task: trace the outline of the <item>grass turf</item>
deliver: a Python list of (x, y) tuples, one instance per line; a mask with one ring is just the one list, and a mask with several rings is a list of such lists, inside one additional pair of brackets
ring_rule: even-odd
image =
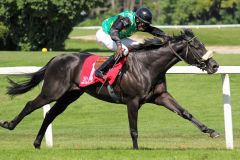
[[(225, 151), (223, 115), (223, 109), (221, 89), (221, 75), (167, 75), (168, 89), (177, 100), (182, 105), (190, 112), (205, 124), (221, 133), (220, 137), (216, 139), (212, 139), (202, 133), (194, 126), (190, 123), (164, 108), (149, 104), (144, 105), (139, 112), (139, 145), (142, 150), (136, 151), (131, 150), (132, 145), (129, 133), (127, 114), (125, 105), (114, 105), (100, 101), (87, 95), (84, 95), (74, 103), (61, 115), (53, 122), (54, 145), (54, 149), (46, 149), (44, 140), (42, 146), (42, 150), (38, 151), (34, 150), (32, 144), (34, 140), (42, 121), (42, 110), (37, 110), (25, 118), (14, 131), (9, 131), (0, 128), (0, 159), (88, 159), (238, 159), (240, 148), (240, 122), (239, 118), (240, 110), (240, 101), (239, 103), (240, 92), (239, 83), (240, 79), (240, 75), (230, 75), (231, 83), (231, 92), (233, 116), (234, 138), (235, 151)], [(10, 120), (20, 112), (26, 102), (36, 97), (41, 88), (37, 87), (32, 91), (17, 97), (12, 100), (5, 94), (6, 91), (7, 81), (5, 76), (0, 76), (0, 119)], [(0, 52), (1, 66), (26, 66), (31, 65), (42, 66), (53, 56), (62, 54), (58, 52), (49, 52), (45, 54), (38, 52)], [(215, 57), (221, 65), (240, 65), (240, 55), (216, 55)], [(13, 79), (19, 79), (17, 76)]]

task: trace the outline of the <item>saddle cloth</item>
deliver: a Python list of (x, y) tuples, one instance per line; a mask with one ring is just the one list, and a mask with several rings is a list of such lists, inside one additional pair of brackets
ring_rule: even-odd
[(126, 60), (126, 57), (123, 58), (116, 64), (110, 69), (104, 77), (104, 79), (100, 78), (95, 76), (95, 72), (108, 57), (99, 56), (95, 55), (93, 55), (86, 58), (83, 64), (82, 70), (80, 76), (80, 82), (79, 86), (81, 87), (85, 87), (94, 83), (99, 82), (103, 83), (106, 78), (111, 86), (114, 82), (118, 74)]

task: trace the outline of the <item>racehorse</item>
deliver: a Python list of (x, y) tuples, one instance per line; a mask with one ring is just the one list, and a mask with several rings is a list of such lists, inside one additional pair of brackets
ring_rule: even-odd
[[(198, 120), (184, 108), (180, 106), (167, 90), (165, 77), (167, 70), (181, 60), (191, 65), (193, 65), (212, 74), (218, 70), (219, 65), (211, 56), (211, 54), (199, 40), (190, 29), (185, 29), (178, 35), (173, 35), (164, 43), (157, 38), (146, 40), (145, 43), (135, 46), (129, 54), (120, 74), (112, 86), (115, 93), (121, 97), (119, 103), (127, 105), (128, 116), (131, 136), (133, 144), (133, 149), (138, 149), (138, 130), (137, 125), (138, 111), (143, 104), (150, 103), (163, 106), (176, 113), (183, 118), (191, 122), (204, 133), (206, 133), (213, 138), (218, 137), (219, 133), (214, 130), (209, 128)], [(30, 90), (44, 80), (41, 92), (36, 98), (28, 102), (20, 113), (12, 121), (0, 121), (0, 126), (7, 129), (12, 130), (20, 123), (23, 118), (35, 110), (40, 108), (45, 105), (55, 101), (54, 105), (46, 115), (34, 143), (34, 148), (40, 148), (43, 137), (49, 124), (60, 114), (66, 109), (68, 105), (76, 100), (85, 92), (94, 97), (112, 103), (116, 103), (106, 91), (108, 86), (103, 86), (102, 91), (98, 93), (101, 83), (97, 83), (84, 87), (79, 87), (79, 80), (84, 60), (93, 54), (87, 53), (75, 53), (59, 55), (53, 58), (43, 67), (38, 71), (29, 75), (28, 79), (24, 82), (15, 82), (9, 79), (10, 85), (7, 93), (12, 96), (25, 93)]]

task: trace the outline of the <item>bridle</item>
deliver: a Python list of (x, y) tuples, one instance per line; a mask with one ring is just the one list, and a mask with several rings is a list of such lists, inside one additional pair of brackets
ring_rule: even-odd
[[(190, 52), (194, 58), (197, 62), (196, 64), (191, 64), (190, 65), (199, 67), (201, 69), (206, 69), (206, 66), (207, 68), (205, 61), (211, 56), (206, 57), (208, 56), (202, 56), (202, 57), (198, 55), (195, 51), (193, 51), (191, 47), (195, 47), (189, 42), (191, 42), (196, 38), (198, 37), (195, 36), (189, 40), (186, 40), (186, 41), (184, 45), (184, 47), (188, 47), (186, 49), (185, 57), (184, 55), (185, 58), (183, 58), (172, 48), (171, 43), (172, 42), (168, 41), (168, 45), (170, 49), (175, 56), (179, 58), (179, 59), (187, 64), (189, 64), (185, 59), (187, 59), (189, 52), (190, 50)], [(208, 53), (209, 52), (205, 53), (208, 54)]]

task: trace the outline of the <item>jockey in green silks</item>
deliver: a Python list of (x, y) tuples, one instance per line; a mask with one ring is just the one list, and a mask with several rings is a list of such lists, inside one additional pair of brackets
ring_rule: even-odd
[(101, 65), (96, 71), (96, 76), (99, 77), (103, 78), (105, 73), (109, 70), (109, 68), (113, 66), (119, 58), (120, 57), (128, 55), (129, 49), (133, 45), (135, 45), (139, 43), (129, 38), (132, 34), (139, 31), (143, 32), (147, 32), (155, 36), (165, 38), (163, 39), (168, 38), (168, 35), (161, 30), (161, 29), (151, 26), (152, 16), (152, 14), (150, 10), (146, 8), (140, 8), (135, 12), (129, 11), (129, 10), (122, 12), (115, 16), (111, 17), (107, 19), (102, 22), (102, 28), (97, 31), (96, 36), (97, 41), (104, 46), (109, 49), (115, 52), (114, 56), (110, 56), (110, 58)]

